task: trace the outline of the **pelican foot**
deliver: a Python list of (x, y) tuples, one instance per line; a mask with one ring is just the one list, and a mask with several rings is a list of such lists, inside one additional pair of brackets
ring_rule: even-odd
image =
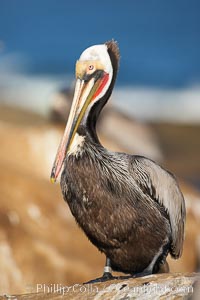
[(133, 277), (135, 277), (135, 274), (134, 276), (130, 275), (120, 276), (114, 276), (109, 272), (105, 272), (102, 277), (97, 278), (84, 283), (85, 284), (90, 284), (94, 283), (103, 282), (111, 280), (125, 280), (129, 279)]
[(133, 276), (130, 277), (135, 278), (143, 277), (147, 276), (152, 275), (152, 272), (150, 271), (144, 271), (142, 272), (131, 275)]
[(89, 281), (84, 283), (85, 284), (90, 284), (94, 283), (103, 282), (111, 280), (117, 279), (117, 277), (115, 277), (109, 272), (104, 272), (103, 276)]

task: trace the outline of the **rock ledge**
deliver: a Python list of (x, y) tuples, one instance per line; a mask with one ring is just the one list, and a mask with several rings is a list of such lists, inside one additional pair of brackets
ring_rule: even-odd
[(178, 273), (165, 274), (153, 275), (140, 278), (123, 280), (114, 280), (103, 283), (89, 284), (85, 285), (79, 284), (75, 284), (71, 286), (62, 287), (58, 284), (52, 284), (48, 285), (42, 284), (38, 284), (35, 288), (38, 292), (20, 295), (3, 295), (0, 299), (15, 300), (19, 300), (26, 299), (30, 300), (35, 299), (69, 299), (78, 300), (87, 299), (102, 300), (106, 299), (113, 300), (126, 300), (137, 299), (142, 300), (148, 299), (152, 300), (161, 299), (193, 299), (195, 300), (200, 299), (200, 274), (194, 273), (183, 273), (185, 274)]

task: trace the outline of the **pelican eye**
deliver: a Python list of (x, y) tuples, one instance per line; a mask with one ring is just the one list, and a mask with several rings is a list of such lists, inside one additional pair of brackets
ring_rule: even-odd
[(89, 65), (88, 70), (90, 71), (94, 69), (94, 65)]
[(87, 74), (93, 74), (95, 70), (96, 69), (94, 64), (91, 64), (87, 66)]

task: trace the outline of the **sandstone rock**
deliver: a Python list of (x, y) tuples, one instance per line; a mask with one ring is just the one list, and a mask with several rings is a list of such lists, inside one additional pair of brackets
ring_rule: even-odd
[(1, 299), (18, 300), (47, 299), (53, 299), (57, 300), (61, 299), (86, 300), (84, 299), (104, 300), (108, 299), (117, 300), (121, 299), (131, 300), (136, 299), (141, 300), (176, 299), (189, 299), (198, 300), (200, 296), (200, 275), (194, 273), (192, 274), (164, 274), (147, 276), (142, 278), (122, 280), (115, 280), (101, 283), (82, 285), (77, 283), (71, 286), (67, 286), (63, 287), (54, 285), (41, 285), (37, 287), (37, 292), (35, 293), (23, 295), (14, 295), (9, 298), (9, 296), (0, 298)]

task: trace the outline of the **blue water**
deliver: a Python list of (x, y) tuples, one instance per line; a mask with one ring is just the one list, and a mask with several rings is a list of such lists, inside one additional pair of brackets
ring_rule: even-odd
[(26, 72), (33, 74), (69, 74), (73, 73), (75, 62), (84, 48), (90, 45), (103, 42), (112, 38), (116, 39), (119, 43), (121, 54), (121, 65), (118, 80), (118, 85), (128, 85), (178, 88), (200, 83), (200, 0), (147, 0), (135, 0), (113, 1), (103, 0), (99, 1), (89, 0), (80, 1), (54, 0), (17, 0), (13, 1), (5, 0), (0, 0), (0, 60), (5, 60), (17, 53), (26, 67)]

